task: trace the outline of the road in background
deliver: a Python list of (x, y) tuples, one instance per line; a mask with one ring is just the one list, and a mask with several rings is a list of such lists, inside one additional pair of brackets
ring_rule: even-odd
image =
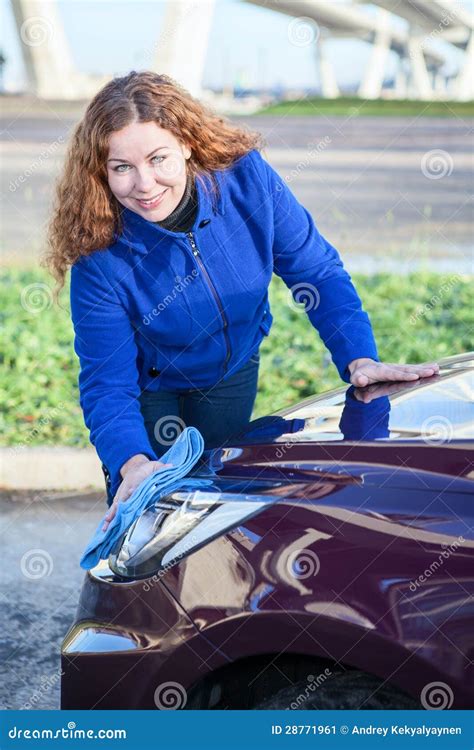
[(0, 683), (0, 709), (59, 709), (60, 683), (60, 644), (73, 621), (85, 572), (79, 566), (80, 557), (106, 510), (105, 492), (79, 496), (73, 493), (21, 492), (4, 492), (0, 493), (0, 533), (2, 540), (2, 570), (0, 596), (0, 661), (2, 665), (2, 679)]
[[(294, 116), (286, 114), (231, 118), (236, 122), (263, 133), (268, 145), (265, 155), (313, 217), (319, 229), (340, 252), (349, 271), (369, 272), (376, 270), (409, 271), (421, 267), (445, 272), (472, 273), (472, 235), (473, 203), (471, 170), (473, 165), (473, 121), (456, 116), (451, 118), (334, 116)], [(35, 263), (44, 245), (45, 229), (54, 189), (54, 180), (60, 169), (69, 135), (79, 116), (45, 109), (34, 117), (29, 110), (23, 114), (5, 113), (1, 122), (3, 226), (2, 254), (5, 264)]]

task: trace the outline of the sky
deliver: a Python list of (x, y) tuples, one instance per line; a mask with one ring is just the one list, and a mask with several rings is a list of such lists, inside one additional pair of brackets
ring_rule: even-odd
[[(288, 33), (289, 16), (237, 0), (216, 0), (203, 81), (205, 87), (217, 88), (239, 84), (249, 87), (281, 85), (285, 87), (313, 87), (318, 85), (318, 73), (314, 55), (314, 46), (298, 46), (289, 42)], [(161, 0), (58, 0), (58, 5), (76, 68), (84, 73), (120, 75), (132, 69), (150, 68), (149, 50), (157, 43), (166, 2)], [(370, 45), (354, 39), (329, 39), (326, 44), (327, 55), (334, 68), (340, 86), (347, 87), (356, 85), (362, 76), (370, 54)], [(0, 46), (7, 60), (4, 71), (4, 87), (8, 90), (21, 90), (26, 83), (19, 41), (9, 0), (0, 0), (3, 34)], [(459, 52), (446, 44), (435, 40), (432, 45), (446, 53), (449, 72), (455, 72), (462, 57)], [(387, 78), (394, 76), (397, 66), (397, 55), (391, 53), (386, 73)], [(472, 7), (473, 0), (459, 0), (466, 7)], [(404, 26), (405, 22), (399, 19), (398, 24)]]

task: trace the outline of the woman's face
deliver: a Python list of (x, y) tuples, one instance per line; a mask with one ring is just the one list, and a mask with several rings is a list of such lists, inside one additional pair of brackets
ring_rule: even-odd
[(178, 205), (184, 193), (186, 184), (186, 160), (191, 156), (191, 150), (183, 144), (170, 132), (160, 127), (154, 122), (134, 122), (121, 130), (113, 133), (110, 138), (107, 165), (108, 183), (113, 194), (120, 203), (148, 220), (156, 222), (165, 219)]

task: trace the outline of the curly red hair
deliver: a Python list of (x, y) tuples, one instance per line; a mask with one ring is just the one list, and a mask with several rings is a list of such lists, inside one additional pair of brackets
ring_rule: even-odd
[(188, 172), (202, 181), (204, 176), (210, 178), (213, 191), (217, 191), (217, 184), (213, 175), (214, 171), (226, 169), (236, 160), (254, 148), (261, 149), (264, 144), (261, 134), (234, 125), (224, 117), (218, 116), (168, 76), (147, 71), (141, 72), (132, 71), (128, 75), (112, 79), (95, 95), (74, 132), (68, 149), (62, 174), (56, 187), (56, 199), (48, 234), (48, 248), (42, 261), (56, 279), (58, 293), (64, 285), (67, 269), (81, 257), (111, 244), (115, 233), (121, 232), (121, 207), (108, 186), (106, 165), (110, 135), (134, 122), (154, 122), (191, 147), (192, 153), (187, 162)]

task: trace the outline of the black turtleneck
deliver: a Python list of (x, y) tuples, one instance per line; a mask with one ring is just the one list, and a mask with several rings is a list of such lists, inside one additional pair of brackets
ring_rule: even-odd
[(198, 205), (198, 199), (194, 179), (191, 175), (188, 175), (184, 193), (179, 203), (169, 216), (162, 220), (156, 223), (160, 226), (170, 231), (181, 232), (191, 231), (197, 213)]

